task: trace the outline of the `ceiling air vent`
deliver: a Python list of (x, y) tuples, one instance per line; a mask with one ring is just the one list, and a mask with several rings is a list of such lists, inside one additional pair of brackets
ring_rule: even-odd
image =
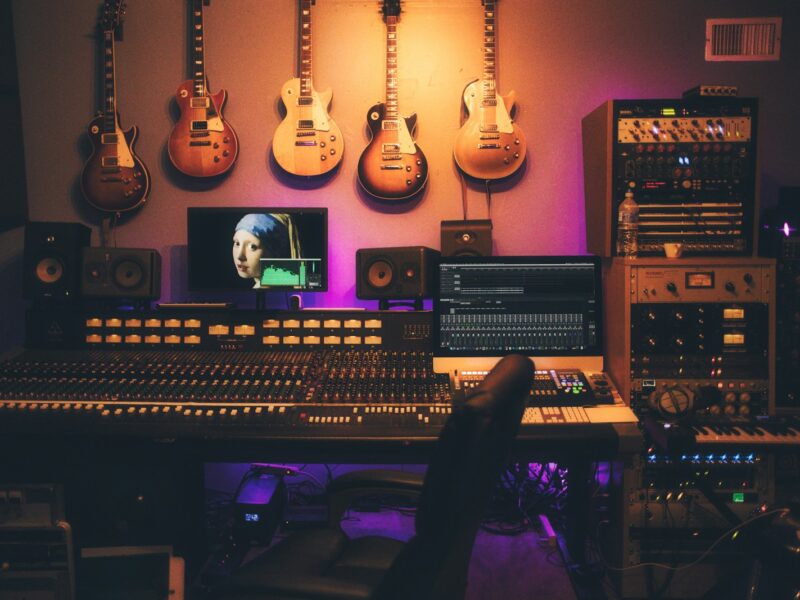
[(758, 61), (779, 60), (780, 56), (781, 25), (782, 17), (761, 17), (759, 18), (725, 19), (706, 19), (706, 38), (705, 61)]

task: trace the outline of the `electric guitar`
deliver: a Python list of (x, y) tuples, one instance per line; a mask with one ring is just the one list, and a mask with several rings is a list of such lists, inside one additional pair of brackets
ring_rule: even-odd
[(505, 96), (498, 96), (496, 86), (496, 1), (484, 0), (484, 24), (483, 76), (467, 85), (463, 94), (463, 101), (469, 115), (457, 135), (454, 147), (454, 158), (459, 168), (468, 175), (482, 180), (495, 180), (510, 176), (520, 168), (526, 156), (526, 141), (521, 130), (510, 116), (515, 96), (513, 91)]
[(191, 28), (190, 32), (191, 52), (190, 74), (192, 78), (182, 83), (176, 92), (176, 100), (181, 112), (180, 118), (171, 132), (168, 143), (169, 158), (176, 169), (187, 175), (200, 178), (217, 176), (230, 171), (238, 157), (238, 138), (231, 126), (223, 119), (222, 111), (227, 95), (224, 89), (213, 95), (209, 89), (205, 68), (205, 40), (203, 28), (203, 5), (210, 0), (191, 0)]
[(397, 24), (401, 0), (384, 0), (382, 11), (385, 19), (387, 36), (386, 55), (386, 101), (370, 108), (366, 118), (372, 139), (361, 155), (358, 166), (358, 181), (365, 191), (380, 200), (394, 202), (410, 199), (426, 185), (428, 174), (427, 160), (412, 138), (417, 119), (415, 114), (405, 118), (400, 116), (398, 111)]
[(320, 93), (314, 90), (312, 82), (312, 56), (311, 7), (316, 0), (299, 0), (300, 27), (298, 42), (299, 77), (293, 78), (286, 82), (281, 89), (281, 98), (287, 112), (286, 117), (279, 125), (273, 137), (272, 152), (276, 161), (286, 172), (300, 176), (313, 176), (325, 174), (334, 169), (341, 162), (344, 146), (341, 131), (328, 113), (332, 95), (330, 88)]
[(144, 164), (134, 152), (134, 144), (138, 135), (138, 129), (135, 125), (126, 131), (122, 131), (116, 104), (116, 93), (114, 59), (114, 47), (115, 31), (122, 23), (126, 6), (121, 0), (105, 0), (99, 25), (101, 34), (103, 107), (89, 124), (88, 133), (94, 150), (82, 170), (81, 188), (88, 203), (99, 210), (115, 213), (136, 209), (146, 201), (150, 186), (150, 175)]

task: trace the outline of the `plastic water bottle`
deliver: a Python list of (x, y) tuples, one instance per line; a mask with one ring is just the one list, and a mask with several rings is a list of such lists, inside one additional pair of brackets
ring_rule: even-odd
[(638, 228), (639, 208), (634, 200), (633, 191), (630, 190), (625, 193), (624, 201), (619, 205), (617, 232), (617, 255), (622, 256), (636, 256), (638, 253)]

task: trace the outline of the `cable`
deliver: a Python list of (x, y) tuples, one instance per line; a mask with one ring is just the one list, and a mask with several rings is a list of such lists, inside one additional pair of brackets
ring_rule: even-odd
[[(679, 571), (688, 569), (695, 566), (707, 557), (713, 550), (717, 546), (722, 542), (730, 535), (742, 529), (748, 525), (767, 516), (787, 512), (788, 508), (778, 508), (755, 516), (730, 529), (723, 534), (716, 540), (693, 562), (679, 567), (675, 567), (661, 563), (648, 562), (626, 567), (614, 567), (609, 565), (603, 560), (604, 567), (617, 572), (623, 572), (646, 567), (655, 567), (670, 570)], [(601, 553), (601, 559), (603, 558)]]

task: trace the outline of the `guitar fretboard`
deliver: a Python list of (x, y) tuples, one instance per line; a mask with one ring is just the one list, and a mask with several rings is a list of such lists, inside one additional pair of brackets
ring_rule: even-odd
[(482, 81), (483, 94), (482, 103), (485, 106), (496, 106), (496, 2), (486, 0), (484, 3), (484, 55), (483, 59), (484, 65)]
[(193, 96), (206, 96), (204, 53), (203, 7), (203, 0), (192, 0), (192, 14), (191, 45), (192, 49), (191, 56), (191, 71), (193, 82)]
[(397, 65), (397, 36), (396, 32), (397, 24), (397, 16), (386, 16), (387, 41), (386, 48), (386, 87), (385, 120), (393, 120), (398, 118)]
[(115, 133), (116, 119), (115, 67), (114, 60), (114, 30), (103, 31), (103, 93), (104, 97), (103, 106), (103, 133)]
[(301, 98), (311, 98), (313, 86), (312, 81), (312, 43), (311, 10), (312, 0), (300, 0), (299, 59), (300, 85), (300, 94)]

